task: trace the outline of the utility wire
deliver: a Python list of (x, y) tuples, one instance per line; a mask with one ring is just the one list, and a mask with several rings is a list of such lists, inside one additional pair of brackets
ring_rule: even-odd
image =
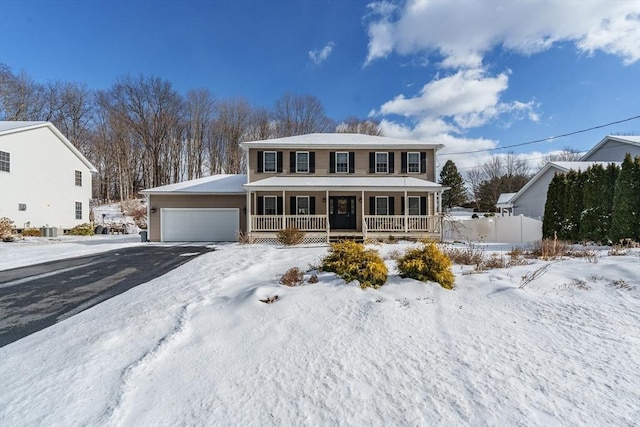
[(477, 150), (449, 153), (442, 153), (443, 156), (459, 155), (495, 151), (510, 148), (524, 146), (565, 137), (590, 131), (633, 120), (640, 118), (640, 115), (624, 119), (575, 131), (567, 133), (531, 141), (499, 147)]

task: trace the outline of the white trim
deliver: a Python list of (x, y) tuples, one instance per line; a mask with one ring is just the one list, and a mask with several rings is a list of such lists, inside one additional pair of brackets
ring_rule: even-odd
[[(278, 168), (277, 151), (263, 151), (263, 165), (262, 172), (265, 173), (277, 173)], [(274, 170), (272, 171), (267, 171), (266, 164), (266, 155), (272, 153), (274, 156), (274, 163), (273, 161), (274, 166)]]
[[(340, 174), (349, 174), (350, 155), (349, 151), (336, 151), (335, 154), (335, 173)], [(346, 156), (346, 170), (344, 171), (339, 171), (338, 168), (338, 155), (340, 154), (345, 154)]]
[[(263, 204), (262, 208), (263, 212), (258, 214), (261, 215), (277, 215), (277, 200), (278, 196), (272, 195), (264, 195), (263, 198)], [(267, 205), (266, 207), (266, 202), (267, 198), (274, 199), (275, 201), (274, 206), (275, 212), (273, 213), (266, 213)], [(284, 211), (284, 205), (283, 207), (283, 213)], [(284, 204), (284, 199), (283, 201), (283, 206)]]
[(0, 153), (3, 153), (8, 155), (9, 157), (8, 161), (2, 161), (2, 163), (8, 162), (9, 170), (1, 170), (0, 168), (0, 172), (11, 173), (11, 154), (13, 154), (9, 151), (0, 150)]
[[(427, 215), (427, 213), (421, 213), (421, 196), (407, 196), (407, 199), (405, 208), (405, 212), (406, 212), (411, 216), (423, 215)], [(411, 213), (410, 210), (410, 200), (413, 199), (417, 199), (418, 201), (418, 213)]]
[[(75, 201), (74, 208), (74, 219), (77, 220), (83, 220), (84, 207), (82, 201)], [(77, 215), (78, 211), (78, 204), (80, 204), (80, 217), (79, 219)]]
[[(412, 174), (420, 174), (422, 173), (421, 168), (421, 153), (419, 152), (407, 152), (407, 173)], [(417, 166), (418, 170), (416, 171), (411, 171), (410, 168), (410, 163), (409, 159), (412, 154), (418, 155), (417, 156), (418, 160), (417, 162)]]
[[(295, 215), (313, 215), (310, 211), (311, 206), (310, 205), (310, 196), (306, 195), (308, 196), (295, 196), (296, 198), (296, 210)], [(301, 199), (306, 199), (307, 207), (307, 212), (305, 213), (300, 213), (299, 210), (299, 200)]]
[[(295, 154), (295, 167), (296, 173), (309, 173), (310, 169), (310, 156), (309, 151), (296, 151)], [(307, 158), (307, 170), (305, 171), (298, 170), (298, 155), (301, 154), (306, 154)]]
[(426, 150), (432, 149), (437, 151), (445, 146), (442, 144), (432, 144), (421, 141), (398, 138), (393, 138), (360, 134), (336, 133), (315, 133), (309, 134), (263, 140), (242, 142), (241, 146), (245, 148), (261, 148), (276, 147), (279, 149), (290, 149), (290, 150), (315, 148), (338, 149), (343, 149), (347, 147), (355, 149), (365, 149), (369, 150), (386, 149), (393, 147), (398, 150), (403, 149)]
[[(387, 196), (375, 196), (374, 216), (388, 216), (389, 214), (389, 197)], [(378, 200), (381, 199), (385, 199), (386, 201), (386, 213), (382, 214), (378, 212)]]
[[(389, 153), (388, 151), (384, 152), (380, 151), (381, 152), (375, 152), (374, 157), (374, 172), (377, 174), (389, 174)], [(380, 154), (384, 154), (386, 158), (385, 165), (386, 163), (386, 171), (382, 172), (378, 171), (378, 155)]]

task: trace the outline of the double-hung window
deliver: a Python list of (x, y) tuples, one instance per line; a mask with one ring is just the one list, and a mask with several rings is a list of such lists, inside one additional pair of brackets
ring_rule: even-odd
[(309, 215), (310, 209), (309, 197), (307, 196), (297, 196), (296, 199), (297, 215)]
[(421, 202), (420, 197), (410, 197), (412, 196), (408, 197), (408, 215), (415, 216), (420, 215), (420, 206)]
[(388, 215), (389, 213), (389, 202), (388, 197), (384, 196), (377, 196), (375, 199), (375, 214), (378, 215)]
[(0, 171), (9, 172), (10, 172), (10, 153), (2, 151), (0, 151)]
[(82, 186), (82, 172), (77, 170), (75, 172), (75, 185), (78, 186)]
[(82, 202), (75, 202), (75, 219), (81, 220), (82, 218)]
[(299, 173), (308, 173), (309, 171), (309, 152), (296, 152), (296, 172)]
[(336, 173), (348, 173), (349, 171), (349, 153), (347, 152), (336, 152), (335, 159), (335, 169)]
[(410, 152), (408, 153), (407, 154), (407, 169), (408, 173), (420, 173), (420, 153), (418, 152)]
[(277, 215), (277, 196), (264, 196), (264, 215)]
[(263, 157), (263, 171), (269, 173), (275, 173), (277, 169), (277, 152), (273, 151), (265, 151)]
[(375, 172), (378, 173), (388, 173), (389, 169), (388, 168), (388, 152), (376, 152), (375, 155)]

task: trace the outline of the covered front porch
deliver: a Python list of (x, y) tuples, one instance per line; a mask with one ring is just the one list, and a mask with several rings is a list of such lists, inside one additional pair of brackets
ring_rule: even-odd
[(441, 194), (445, 188), (432, 182), (410, 177), (348, 177), (336, 179), (324, 178), (275, 177), (244, 185), (247, 192), (247, 233), (253, 238), (275, 238), (275, 233), (285, 228), (296, 228), (307, 233), (310, 241), (329, 241), (347, 238), (362, 240), (369, 238), (423, 238), (428, 237), (437, 239), (441, 238)]

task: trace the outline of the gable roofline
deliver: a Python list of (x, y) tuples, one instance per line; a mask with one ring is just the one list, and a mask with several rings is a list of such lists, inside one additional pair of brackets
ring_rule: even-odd
[(246, 149), (253, 148), (272, 148), (295, 149), (305, 148), (346, 149), (378, 149), (390, 147), (412, 149), (433, 149), (436, 151), (444, 147), (444, 144), (436, 144), (413, 140), (361, 134), (345, 133), (314, 133), (287, 137), (243, 142), (239, 145)]
[(582, 161), (584, 161), (597, 151), (609, 141), (613, 141), (636, 146), (640, 146), (640, 136), (633, 136), (611, 135), (607, 135), (591, 149), (579, 159)]
[(0, 121), (0, 136), (10, 135), (11, 134), (28, 131), (41, 128), (48, 128), (54, 135), (60, 139), (67, 148), (88, 168), (91, 173), (96, 173), (98, 172), (94, 165), (55, 127), (51, 122), (41, 121)]
[(586, 170), (588, 167), (599, 164), (606, 168), (610, 164), (620, 165), (622, 162), (600, 161), (574, 161), (572, 162), (549, 162), (528, 181), (514, 196), (510, 198), (509, 202), (513, 204), (513, 203), (544, 175), (549, 169), (554, 168), (560, 173), (566, 173), (571, 170), (582, 171)]

